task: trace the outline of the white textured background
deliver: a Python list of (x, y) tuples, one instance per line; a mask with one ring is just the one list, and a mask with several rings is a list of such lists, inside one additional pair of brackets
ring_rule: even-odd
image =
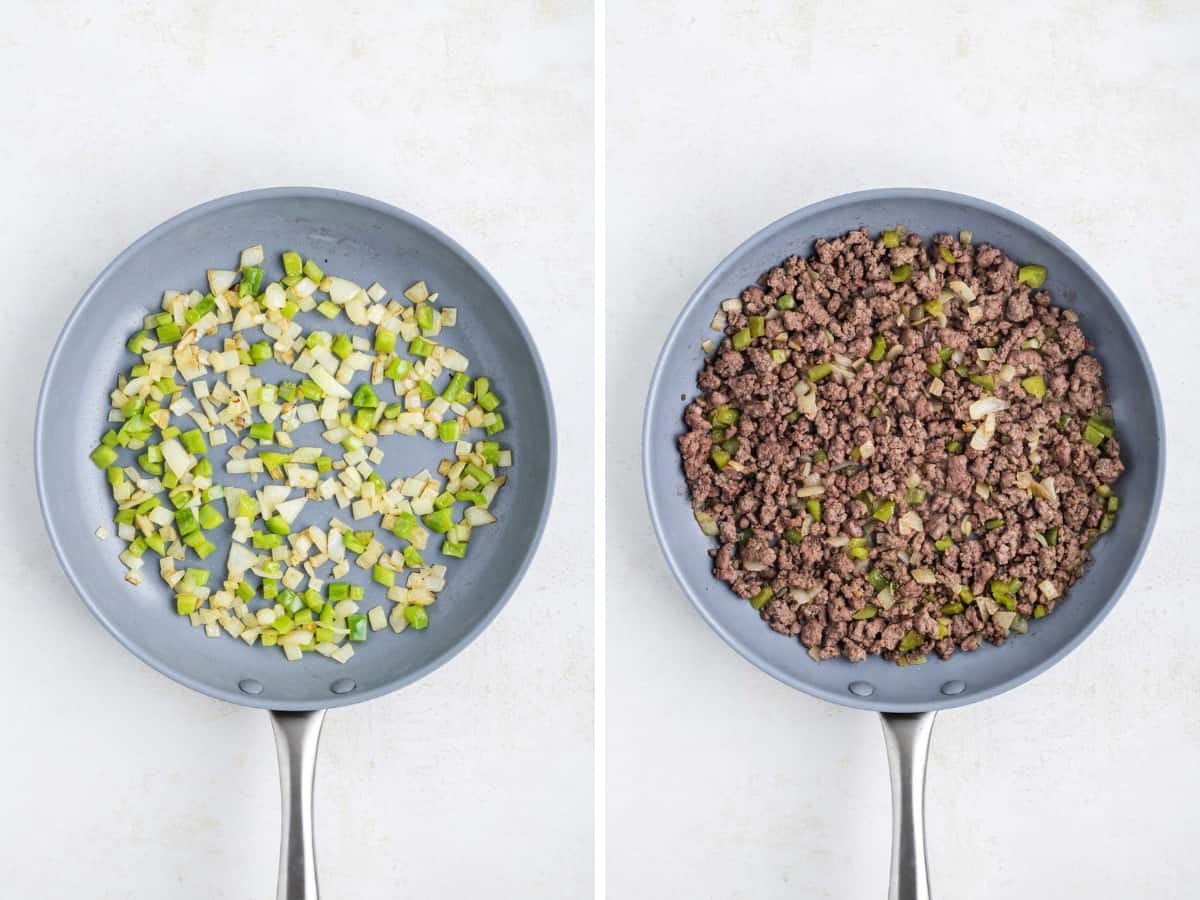
[(760, 227), (814, 200), (870, 186), (931, 186), (975, 194), (1025, 214), (1063, 238), (1095, 266), (1126, 304), (1154, 359), (1167, 411), (1170, 469), (1155, 541), (1125, 599), (1089, 641), (1051, 672), (997, 700), (941, 714), (933, 734), (928, 799), (934, 897), (994, 900), (1057, 898), (1196, 897), (1200, 863), (1193, 841), (1200, 828), (1200, 557), (1196, 548), (1200, 442), (1195, 396), (1198, 338), (1194, 246), (1200, 227), (1195, 171), (1200, 123), (1199, 6), (1187, 3), (748, 2), (707, 5), (616, 0), (608, 11), (609, 548), (608, 571), (608, 878), (613, 898), (880, 898), (886, 895), (890, 810), (885, 755), (877, 717), (826, 704), (792, 691), (743, 662), (697, 617), (668, 574), (643, 511), (637, 446), (642, 400), (660, 344), (684, 300), (723, 255)]
[(423, 682), (381, 700), (329, 713), (321, 746), (316, 801), (319, 870), (327, 899), (590, 897), (592, 878), (592, 623), (590, 548), (592, 442), (590, 316), (564, 316), (564, 310), (592, 294), (592, 13), (583, 2), (473, 3), (147, 3), (6, 3), (0, 39), (0, 180), (4, 225), (0, 251), (7, 352), (3, 357), (0, 565), (6, 573), (6, 643), (0, 674), (8, 693), (0, 728), (0, 868), (5, 898), (262, 898), (274, 896), (279, 806), (272, 738), (266, 715), (209, 700), (161, 677), (129, 655), (93, 620), (58, 569), (41, 527), (32, 479), (32, 419), (42, 366), (62, 321), (95, 274), (136, 236), (179, 211), (215, 196), (266, 185), (317, 184), (368, 194), (407, 208), (449, 232), (483, 262), (516, 301), (540, 346), (557, 397), (560, 440), (560, 490), (539, 556), (507, 608), (474, 646)]

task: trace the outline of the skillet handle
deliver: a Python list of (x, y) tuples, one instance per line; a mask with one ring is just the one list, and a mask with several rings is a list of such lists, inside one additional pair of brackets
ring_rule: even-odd
[(926, 855), (924, 813), (925, 778), (929, 744), (936, 712), (918, 713), (881, 713), (882, 722), (889, 762), (892, 797), (892, 843), (889, 900), (931, 900)]
[(313, 837), (313, 788), (316, 758), (320, 732), (326, 711), (322, 709), (308, 712), (291, 712), (271, 711), (281, 783), (282, 825), (277, 900), (318, 900), (318, 892)]

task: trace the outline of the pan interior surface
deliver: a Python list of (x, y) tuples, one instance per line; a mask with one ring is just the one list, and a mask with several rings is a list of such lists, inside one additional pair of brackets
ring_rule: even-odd
[[(643, 426), (643, 473), (652, 520), (670, 569), (702, 616), (741, 655), (781, 681), (823, 699), (868, 710), (907, 712), (945, 708), (973, 702), (1009, 689), (1047, 669), (1082, 641), (1107, 614), (1128, 582), (1150, 538), (1161, 493), (1164, 470), (1164, 424), (1159, 395), (1145, 351), (1121, 305), (1096, 272), (1057, 238), (1015, 213), (969, 196), (921, 189), (884, 189), (841, 196), (807, 207), (765, 228), (728, 256), (697, 289), (671, 329), (652, 381)], [(904, 668), (874, 656), (857, 665), (841, 658), (815, 663), (796, 639), (773, 632), (749, 606), (713, 575), (707, 552), (714, 544), (701, 533), (693, 517), (676, 443), (686, 405), (697, 394), (696, 377), (705, 357), (700, 341), (717, 337), (708, 325), (721, 300), (737, 295), (789, 254), (809, 255), (814, 239), (838, 235), (865, 225), (873, 234), (899, 224), (927, 239), (937, 232), (973, 231), (975, 243), (991, 243), (1019, 261), (1044, 264), (1050, 272), (1046, 284), (1056, 304), (1076, 311), (1101, 363), (1121, 442), (1125, 471), (1116, 486), (1122, 505), (1115, 525), (1093, 548), (1093, 562), (1051, 616), (1030, 623), (1030, 632), (997, 647), (985, 643), (979, 650)]]
[[(297, 710), (337, 706), (365, 700), (412, 682), (443, 663), (473, 639), (498, 612), (522, 576), (540, 539), (554, 481), (555, 441), (551, 401), (542, 365), (524, 324), (502, 289), (465, 250), (423, 221), (386, 204), (352, 194), (316, 188), (276, 188), (229, 196), (187, 211), (146, 234), (110, 264), (80, 300), (52, 353), (39, 401), (35, 430), (37, 486), (50, 539), (73, 585), (102, 623), (133, 653), (171, 678), (219, 699), (263, 708)], [(152, 552), (140, 587), (125, 583), (117, 538), (99, 542), (93, 534), (101, 524), (112, 530), (113, 503), (103, 475), (87, 458), (103, 431), (115, 377), (136, 361), (124, 344), (148, 312), (158, 310), (163, 289), (203, 289), (206, 268), (236, 268), (240, 249), (263, 243), (267, 280), (282, 276), (279, 253), (290, 248), (316, 260), (326, 271), (367, 285), (378, 279), (393, 297), (420, 279), (440, 294), (438, 304), (458, 308), (457, 326), (446, 331), (444, 341), (469, 356), (471, 375), (488, 375), (502, 399), (506, 429), (496, 438), (513, 451), (514, 465), (492, 508), (500, 523), (476, 531), (465, 560), (443, 560), (432, 540), (425, 561), (448, 563), (447, 585), (430, 611), (430, 625), (425, 631), (374, 632), (345, 666), (313, 654), (290, 664), (276, 648), (250, 647), (224, 633), (213, 640), (174, 613), (171, 590), (159, 579)], [(396, 434), (379, 441), (386, 457), (377, 470), (387, 480), (437, 466), (450, 445)], [(297, 527), (352, 519), (332, 501), (308, 502)], [(218, 548), (203, 565), (222, 581), (231, 530), (227, 522), (209, 535)], [(345, 580), (368, 585), (363, 612), (375, 605), (393, 606), (365, 572), (354, 565)], [(363, 332), (340, 319), (332, 322), (313, 312), (298, 316), (305, 329)], [(252, 486), (247, 478), (224, 473), (224, 448), (212, 448), (216, 483)], [(255, 374), (277, 382), (293, 371), (273, 361), (255, 368)], [(317, 422), (295, 433), (297, 446), (322, 442)], [(374, 527), (389, 551), (400, 542), (380, 530), (376, 518), (357, 527)]]

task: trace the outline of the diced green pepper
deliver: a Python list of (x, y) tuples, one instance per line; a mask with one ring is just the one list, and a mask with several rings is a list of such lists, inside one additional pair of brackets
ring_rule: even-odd
[(1018, 283), (1027, 285), (1035, 289), (1041, 288), (1045, 283), (1047, 276), (1047, 270), (1045, 266), (1037, 265), (1026, 265), (1020, 267), (1018, 271)]
[(176, 609), (178, 614), (182, 616), (189, 616), (197, 610), (199, 602), (197, 596), (190, 594), (176, 594)]
[(364, 408), (373, 408), (379, 405), (379, 400), (375, 392), (369, 384), (363, 383), (355, 390), (352, 400), (352, 404), (357, 407)]
[(890, 580), (877, 568), (872, 568), (867, 574), (867, 579), (873, 590), (879, 592), (890, 586)]
[(409, 605), (404, 607), (404, 616), (409, 625), (417, 630), (423, 630), (428, 627), (429, 621), (428, 615), (424, 607), (415, 605)]
[(205, 530), (210, 530), (217, 527), (225, 521), (224, 517), (213, 505), (209, 504), (201, 507), (198, 514), (198, 521), (201, 527)]
[(374, 343), (374, 349), (376, 353), (392, 353), (395, 347), (397, 336), (397, 332), (379, 326), (376, 331)]
[(195, 514), (191, 507), (185, 507), (176, 511), (175, 516), (176, 527), (180, 535), (185, 536), (197, 531), (200, 527)]
[(410, 372), (412, 367), (409, 361), (395, 356), (388, 364), (384, 372), (385, 377), (392, 380), (403, 380)]
[(373, 427), (375, 419), (375, 409), (371, 408), (361, 408), (356, 410), (353, 419), (354, 425), (358, 428), (364, 431), (370, 430)]
[(108, 446), (101, 444), (88, 455), (97, 468), (106, 469), (110, 466), (117, 460), (118, 456), (117, 452)]
[(392, 531), (395, 536), (400, 539), (409, 540), (417, 526), (416, 517), (410, 512), (401, 512), (394, 517)]
[(129, 338), (126, 345), (128, 350), (133, 353), (138, 354), (142, 353), (144, 345), (149, 338), (147, 331), (143, 328)]
[(277, 534), (254, 531), (252, 534), (252, 544), (255, 549), (271, 550), (282, 545), (283, 541), (283, 537)]
[(172, 321), (156, 327), (156, 334), (159, 343), (173, 343), (179, 341), (182, 336), (182, 332), (179, 326)]
[(395, 573), (392, 569), (376, 564), (372, 570), (372, 579), (374, 582), (389, 588), (393, 586), (395, 582)]
[(179, 434), (179, 441), (189, 453), (196, 454), (205, 454), (208, 448), (203, 433), (198, 427)]
[(415, 318), (418, 325), (425, 333), (433, 330), (435, 325), (435, 312), (431, 305), (427, 303), (421, 303), (416, 306)]
[(1042, 375), (1036, 374), (1022, 379), (1021, 384), (1024, 390), (1033, 397), (1040, 400), (1046, 395), (1046, 386)]
[(293, 590), (289, 588), (284, 588), (278, 594), (277, 601), (285, 609), (288, 614), (293, 616), (305, 607), (302, 598)]
[(273, 357), (273, 353), (271, 345), (268, 341), (264, 340), (251, 345), (249, 349), (250, 358), (255, 365), (269, 360)]
[(485, 471), (472, 463), (468, 463), (464, 468), (463, 475), (472, 477), (477, 481), (480, 486), (486, 485), (493, 480), (493, 477)]
[(774, 595), (773, 589), (768, 585), (764, 585), (754, 596), (749, 599), (750, 606), (757, 610), (761, 609)]
[(924, 639), (922, 635), (914, 630), (910, 630), (901, 640), (898, 647), (901, 652), (908, 652), (920, 646)]
[(453, 522), (450, 508), (444, 508), (422, 516), (422, 521), (425, 526), (436, 533), (443, 534), (449, 531), (453, 524)]
[(243, 297), (256, 295), (260, 290), (263, 273), (262, 267), (258, 266), (247, 266), (242, 269), (242, 277), (239, 287), (239, 295)]
[(725, 427), (731, 426), (738, 423), (740, 416), (740, 412), (736, 409), (732, 407), (723, 405), (715, 408), (710, 415), (710, 421), (714, 426)]

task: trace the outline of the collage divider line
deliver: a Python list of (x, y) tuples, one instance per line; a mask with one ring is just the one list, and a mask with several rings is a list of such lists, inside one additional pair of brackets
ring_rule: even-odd
[(594, 898), (601, 900), (606, 897), (606, 768), (606, 724), (605, 543), (606, 520), (605, 512), (606, 456), (605, 447), (606, 391), (605, 380), (606, 214), (605, 85), (606, 0), (594, 0), (593, 95), (593, 147), (594, 287), (593, 310), (594, 334), (594, 439), (595, 454), (594, 475), (594, 579), (593, 598), (594, 620), (594, 773)]

